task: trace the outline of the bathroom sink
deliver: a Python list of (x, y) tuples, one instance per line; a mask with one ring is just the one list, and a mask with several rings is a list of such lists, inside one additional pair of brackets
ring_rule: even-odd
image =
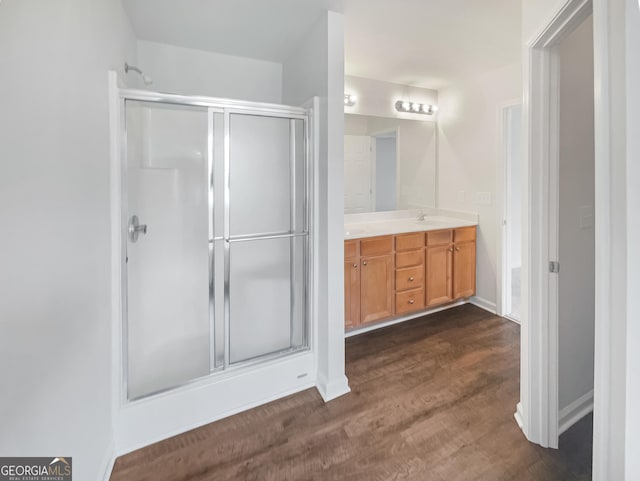
[(414, 221), (414, 224), (421, 226), (428, 227), (437, 227), (442, 226), (447, 224), (449, 222), (445, 221), (436, 219), (429, 219), (427, 218), (423, 220), (418, 220)]

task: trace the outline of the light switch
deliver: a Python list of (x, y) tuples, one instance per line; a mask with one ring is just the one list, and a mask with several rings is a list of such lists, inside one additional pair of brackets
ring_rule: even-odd
[(491, 192), (476, 192), (475, 195), (475, 203), (479, 205), (491, 205), (492, 201), (492, 197)]

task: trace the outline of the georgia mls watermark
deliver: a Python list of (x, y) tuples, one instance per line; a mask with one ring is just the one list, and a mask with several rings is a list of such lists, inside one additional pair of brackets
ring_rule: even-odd
[(72, 481), (72, 457), (0, 457), (0, 481)]

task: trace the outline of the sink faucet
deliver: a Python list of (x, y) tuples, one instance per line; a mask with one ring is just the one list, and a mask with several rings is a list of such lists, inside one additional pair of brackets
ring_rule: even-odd
[(424, 211), (421, 210), (418, 216), (417, 220), (420, 221), (424, 221), (425, 219), (425, 215)]

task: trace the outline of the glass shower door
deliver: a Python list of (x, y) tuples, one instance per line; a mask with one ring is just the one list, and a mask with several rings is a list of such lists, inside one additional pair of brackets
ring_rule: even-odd
[(268, 116), (264, 114), (230, 113), (228, 117), (227, 188), (227, 211), (225, 231), (227, 253), (226, 262), (228, 284), (227, 313), (229, 334), (227, 363), (231, 365), (274, 354), (295, 350), (306, 346), (306, 317), (307, 295), (306, 291), (308, 230), (307, 225), (307, 197), (304, 124), (302, 119)]
[(308, 196), (310, 182), (307, 150), (306, 113), (277, 110), (273, 112), (214, 104), (202, 106), (130, 98), (124, 99), (125, 133), (123, 244), (126, 253), (124, 311), (124, 364), (127, 400), (135, 400), (184, 385), (192, 380), (308, 348), (309, 258)]
[(127, 397), (131, 400), (183, 384), (187, 381), (210, 374), (210, 320), (212, 305), (210, 297), (210, 242), (212, 215), (210, 208), (211, 184), (211, 164), (209, 143), (210, 123), (207, 109), (158, 103), (127, 100), (125, 104), (126, 120), (126, 151), (127, 239), (126, 244), (127, 266), (127, 316), (126, 321)]

